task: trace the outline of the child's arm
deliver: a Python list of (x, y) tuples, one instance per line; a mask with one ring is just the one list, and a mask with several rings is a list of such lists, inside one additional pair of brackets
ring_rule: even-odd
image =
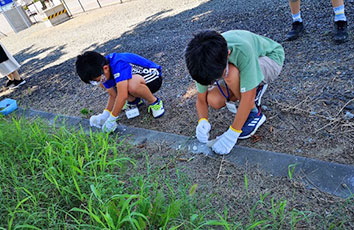
[(221, 155), (230, 153), (230, 152), (236, 143), (241, 133), (242, 128), (249, 115), (252, 108), (254, 107), (255, 103), (254, 101), (256, 93), (256, 88), (248, 91), (241, 94), (240, 104), (236, 115), (232, 124), (227, 131), (218, 138), (217, 138), (212, 146), (214, 152)]
[(196, 106), (199, 120), (203, 118), (208, 119), (208, 110), (207, 97), (207, 93), (208, 91), (204, 92), (206, 93), (198, 93), (197, 95), (197, 99)]
[(196, 104), (198, 116), (199, 120), (198, 119), (198, 124), (196, 128), (196, 136), (199, 141), (203, 143), (208, 143), (209, 133), (211, 126), (208, 120), (208, 112), (207, 95), (208, 91), (205, 91), (207, 92), (197, 94), (197, 100)]
[(256, 94), (256, 88), (253, 89), (243, 93), (241, 93), (241, 97), (239, 106), (233, 122), (231, 126), (233, 129), (237, 130), (241, 130), (250, 113), (250, 112), (255, 105), (255, 102), (254, 102)]
[(128, 98), (128, 81), (126, 80), (124, 81), (119, 82), (116, 84), (117, 90), (117, 94), (115, 98), (114, 104), (111, 112), (112, 114), (112, 116), (117, 117), (121, 111)]
[(106, 107), (107, 110), (111, 112), (114, 106), (117, 95), (117, 92), (115, 87), (114, 87), (107, 89), (107, 92), (109, 96), (108, 99)]
[[(110, 116), (114, 103), (116, 96), (117, 93), (116, 92), (115, 88), (110, 88), (106, 90), (108, 94), (109, 95), (106, 107), (102, 114), (95, 115), (91, 116), (90, 119), (90, 125), (99, 128), (101, 128)], [(101, 82), (100, 86), (103, 88), (105, 88), (104, 87)]]
[(109, 97), (107, 104), (107, 109), (113, 108), (112, 109), (109, 118), (106, 120), (101, 129), (105, 132), (110, 132), (114, 131), (117, 127), (117, 125), (116, 121), (118, 117), (118, 116), (122, 109), (128, 97), (128, 81), (124, 80), (126, 81), (121, 81), (116, 84), (117, 90), (114, 95), (114, 92), (108, 89)]

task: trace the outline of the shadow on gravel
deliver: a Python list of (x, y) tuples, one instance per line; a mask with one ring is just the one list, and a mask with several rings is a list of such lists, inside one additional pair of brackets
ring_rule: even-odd
[[(195, 108), (195, 94), (194, 85), (187, 73), (184, 62), (184, 48), (194, 33), (203, 29), (214, 29), (220, 31), (235, 29), (245, 29), (268, 37), (281, 43), (284, 47), (286, 54), (285, 64), (279, 79), (271, 85), (264, 99), (264, 110), (268, 121), (259, 129), (257, 139), (241, 141), (237, 144), (273, 151), (286, 152), (308, 157), (348, 164), (354, 164), (354, 143), (353, 122), (342, 119), (346, 112), (353, 112), (353, 73), (354, 45), (353, 34), (347, 43), (336, 45), (332, 42), (332, 9), (329, 1), (310, 1), (303, 3), (302, 13), (307, 33), (297, 41), (283, 42), (284, 37), (291, 25), (291, 16), (287, 1), (280, 3), (268, 0), (254, 1), (215, 0), (206, 2), (196, 7), (171, 16), (172, 9), (165, 9), (149, 17), (121, 36), (103, 44), (95, 43), (83, 50), (95, 50), (104, 54), (112, 52), (132, 52), (148, 58), (163, 66), (164, 82), (163, 87), (157, 95), (165, 102), (166, 114), (160, 119), (154, 120), (144, 113), (139, 119), (127, 120), (122, 116), (121, 122), (125, 124), (179, 134), (193, 136), (195, 123), (197, 119)], [(54, 48), (50, 55), (42, 59), (36, 57), (42, 51), (35, 51), (28, 48), (14, 56), (24, 63), (21, 70), (28, 76), (28, 90), (24, 92), (16, 91), (9, 93), (9, 97), (20, 98), (25, 104), (29, 104), (34, 108), (41, 103), (41, 98), (51, 106), (51, 112), (62, 111), (59, 106), (66, 105), (65, 113), (72, 115), (80, 115), (80, 109), (88, 107), (96, 113), (104, 109), (106, 97), (102, 92), (81, 83), (76, 75), (74, 65), (76, 59), (70, 59), (60, 64), (39, 70), (38, 67), (47, 65), (60, 57), (62, 47)], [(209, 114), (213, 126), (212, 137), (221, 134), (231, 122), (232, 116), (224, 111), (213, 112)], [(353, 22), (354, 8), (353, 3), (347, 2), (346, 13), (349, 21)], [(349, 32), (354, 30), (352, 23), (349, 23)]]

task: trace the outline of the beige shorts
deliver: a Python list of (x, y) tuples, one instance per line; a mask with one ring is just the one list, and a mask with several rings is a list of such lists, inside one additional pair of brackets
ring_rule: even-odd
[(268, 84), (275, 80), (279, 75), (282, 69), (282, 66), (281, 66), (276, 62), (270, 58), (266, 56), (262, 57), (258, 57), (260, 58), (258, 59), (260, 68), (264, 76), (264, 78), (263, 82)]
[[(258, 58), (260, 68), (264, 76), (264, 78), (262, 82), (264, 84), (268, 84), (275, 80), (279, 75), (282, 69), (282, 66), (281, 66), (276, 62), (270, 58), (266, 56), (264, 56)], [(219, 85), (225, 87), (225, 83), (223, 79), (219, 79), (221, 80), (218, 80)]]

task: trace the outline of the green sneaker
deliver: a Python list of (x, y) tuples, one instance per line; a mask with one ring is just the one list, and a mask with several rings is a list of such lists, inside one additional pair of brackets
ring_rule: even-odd
[(158, 97), (157, 100), (157, 101), (152, 104), (148, 106), (148, 112), (152, 111), (152, 114), (154, 118), (158, 118), (162, 116), (163, 115), (165, 111), (164, 109), (162, 99), (161, 101)]

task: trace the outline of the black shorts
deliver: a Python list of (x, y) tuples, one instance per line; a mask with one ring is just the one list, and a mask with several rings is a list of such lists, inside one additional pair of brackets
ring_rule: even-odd
[(160, 88), (162, 84), (162, 76), (159, 77), (152, 81), (148, 83), (146, 83), (147, 87), (150, 89), (151, 93), (153, 93), (157, 92)]
[(150, 89), (151, 93), (153, 93), (157, 92), (160, 88), (162, 84), (162, 72), (160, 69), (154, 68), (150, 68), (133, 65), (132, 66), (132, 75), (136, 74), (142, 76), (144, 79), (148, 88)]
[(1, 45), (0, 46), (0, 63), (7, 61), (9, 59), (5, 52), (5, 50), (3, 49)]

